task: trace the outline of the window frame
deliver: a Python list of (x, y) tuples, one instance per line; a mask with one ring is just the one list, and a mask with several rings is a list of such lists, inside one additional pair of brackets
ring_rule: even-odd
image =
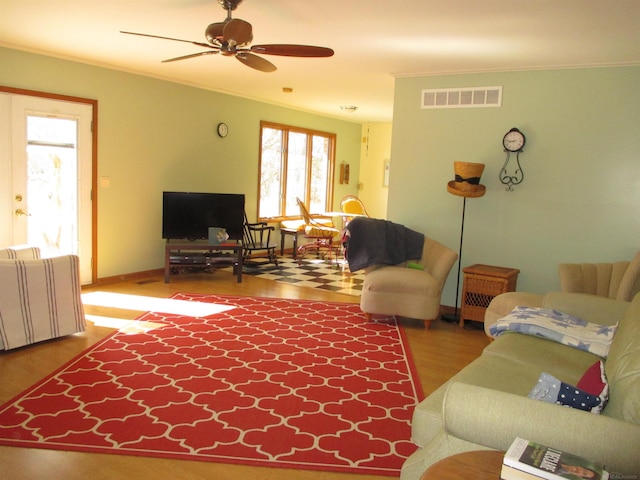
[[(274, 222), (301, 218), (300, 213), (286, 215), (287, 191), (287, 174), (289, 157), (288, 146), (290, 133), (307, 135), (306, 163), (305, 167), (306, 175), (304, 188), (305, 192), (305, 198), (301, 198), (306, 205), (310, 205), (312, 178), (312, 161), (313, 151), (312, 146), (314, 137), (319, 137), (328, 141), (325, 193), (326, 191), (324, 211), (331, 211), (333, 207), (334, 187), (334, 176), (336, 161), (336, 143), (337, 135), (334, 133), (301, 127), (265, 121), (260, 121), (259, 148), (257, 213), (259, 221)], [(282, 131), (282, 158), (280, 168), (279, 216), (264, 216), (260, 210), (261, 198), (263, 143), (263, 133), (266, 128)], [(323, 212), (310, 212), (314, 214)]]

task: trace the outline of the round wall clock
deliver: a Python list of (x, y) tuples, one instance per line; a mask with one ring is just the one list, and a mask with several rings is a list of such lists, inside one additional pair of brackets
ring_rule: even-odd
[(219, 137), (223, 138), (227, 136), (228, 134), (228, 126), (224, 123), (219, 123), (217, 126), (217, 133)]
[[(519, 156), (523, 150), (526, 140), (525, 136), (518, 128), (512, 128), (503, 136), (503, 146), (506, 153), (506, 160), (500, 172), (499, 177), (500, 181), (507, 186), (506, 191), (513, 191), (513, 187), (521, 183), (524, 177), (524, 173), (520, 165)], [(509, 170), (508, 167), (511, 152), (516, 154), (516, 164), (514, 168), (513, 164)]]
[(525, 144), (526, 139), (523, 133), (516, 128), (513, 128), (503, 136), (503, 145), (505, 149), (510, 152), (518, 152), (522, 150)]

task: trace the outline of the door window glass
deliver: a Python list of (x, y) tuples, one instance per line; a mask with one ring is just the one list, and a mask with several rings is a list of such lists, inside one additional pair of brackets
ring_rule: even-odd
[(29, 201), (28, 205), (28, 244), (40, 246), (43, 256), (52, 256), (68, 253), (78, 254), (77, 236), (78, 210), (77, 188), (78, 184), (77, 124), (75, 120), (30, 115), (27, 119), (27, 192)]

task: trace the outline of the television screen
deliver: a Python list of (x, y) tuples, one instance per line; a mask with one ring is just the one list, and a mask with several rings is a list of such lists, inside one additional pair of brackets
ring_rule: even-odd
[(244, 217), (244, 194), (229, 194), (182, 192), (163, 192), (162, 239), (186, 239), (190, 240), (203, 239), (208, 239), (208, 227), (224, 227), (232, 240), (242, 240)]

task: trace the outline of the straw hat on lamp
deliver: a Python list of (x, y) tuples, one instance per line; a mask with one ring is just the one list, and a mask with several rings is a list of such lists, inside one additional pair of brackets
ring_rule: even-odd
[(486, 191), (486, 186), (479, 184), (485, 165), (480, 163), (458, 162), (454, 162), (455, 180), (449, 181), (447, 187), (447, 191), (452, 194), (463, 197), (474, 198), (483, 196)]

